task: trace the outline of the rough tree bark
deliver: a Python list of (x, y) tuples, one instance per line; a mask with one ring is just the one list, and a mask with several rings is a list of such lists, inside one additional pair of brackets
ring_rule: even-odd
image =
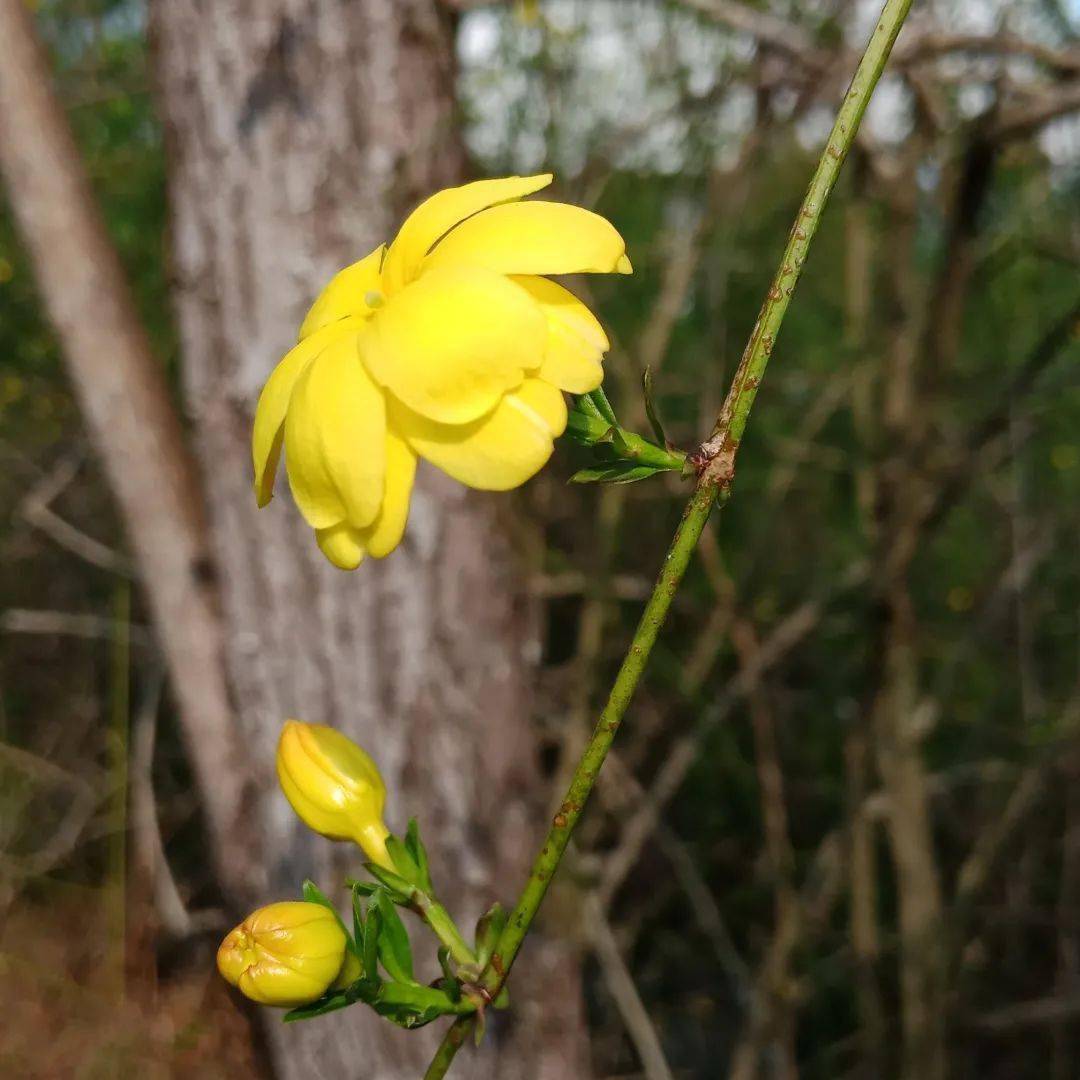
[[(510, 899), (520, 884), (543, 804), (529, 722), (528, 677), (539, 648), (512, 550), (492, 502), (422, 471), (405, 542), (390, 558), (345, 576), (325, 562), (283, 488), (270, 508), (257, 513), (251, 489), (249, 431), (256, 397), (271, 367), (292, 342), (305, 307), (332, 272), (390, 238), (402, 213), (426, 193), (460, 179), (464, 162), (453, 120), (452, 22), (431, 0), (267, 0), (257, 5), (238, 1), (162, 0), (154, 6), (152, 26), (169, 153), (177, 307), (184, 354), (185, 391), (204, 471), (226, 626), (225, 649), (246, 756), (247, 798), (232, 833), (232, 894), (250, 903), (294, 894), (307, 873), (329, 888), (357, 857), (305, 832), (275, 788), (272, 759), (277, 731), (286, 716), (331, 723), (358, 739), (376, 756), (389, 786), (388, 824), (399, 831), (415, 813), (431, 848), (441, 889), (456, 915), (474, 917), (494, 898)], [(576, 960), (566, 947), (550, 941), (535, 944), (514, 980), (515, 1008), (468, 1070), (470, 1077), (577, 1077), (586, 1073)], [(283, 1077), (330, 1075), (414, 1080), (429, 1057), (436, 1032), (403, 1033), (355, 1008), (308, 1024), (267, 1026)]]

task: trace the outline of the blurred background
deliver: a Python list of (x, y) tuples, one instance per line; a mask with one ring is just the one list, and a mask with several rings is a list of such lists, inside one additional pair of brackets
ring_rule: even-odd
[[(647, 432), (640, 382), (649, 367), (670, 439), (690, 449), (709, 432), (853, 66), (879, 12), (873, 0), (539, 0), (511, 3), (339, 0), (0, 0), (0, 158), (7, 187), (0, 218), (0, 1068), (9, 1077), (418, 1077), (438, 1033), (383, 1030), (357, 1009), (289, 1028), (234, 1001), (212, 970), (216, 941), (248, 907), (297, 893), (306, 874), (337, 896), (352, 856), (304, 832), (273, 783), (273, 743), (286, 715), (335, 724), (362, 741), (387, 775), (391, 829), (419, 816), (447, 905), (467, 924), (495, 898), (510, 903), (623, 652), (688, 492), (676, 477), (605, 489), (566, 484), (581, 455), (563, 446), (542, 475), (511, 497), (467, 494), (425, 472), (402, 549), (345, 577), (322, 562), (286, 491), (256, 516), (246, 439), (258, 390), (324, 279), (392, 235), (404, 214), (431, 190), (472, 177), (554, 170), (557, 196), (601, 211), (627, 236), (635, 276), (570, 282), (599, 312), (613, 339), (605, 386), (624, 422)], [(564, 869), (513, 977), (515, 1005), (457, 1070), (469, 1077), (1069, 1078), (1080, 1076), (1080, 12), (1076, 0), (917, 0), (817, 237), (742, 447), (733, 502), (709, 527)]]

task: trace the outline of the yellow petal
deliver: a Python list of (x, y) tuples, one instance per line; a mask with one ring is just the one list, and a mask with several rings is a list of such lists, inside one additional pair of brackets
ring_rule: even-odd
[(280, 456), (284, 423), (290, 399), (297, 381), (308, 365), (336, 337), (347, 333), (353, 340), (360, 324), (358, 320), (347, 320), (326, 327), (308, 337), (288, 352), (275, 368), (264, 387), (257, 405), (253, 428), (252, 448), (257, 504), (264, 507), (272, 499), (274, 480)]
[(365, 326), (359, 351), (373, 378), (413, 410), (433, 420), (453, 424), (468, 423), (493, 409), (505, 391), (520, 385), (524, 372), (541, 366), (546, 335), (544, 315), (528, 293), (503, 276), (482, 269), (455, 266), (428, 273), (391, 298)]
[(338, 272), (321, 292), (308, 312), (300, 328), (299, 337), (301, 341), (322, 327), (350, 316), (365, 317), (371, 314), (373, 307), (367, 301), (382, 290), (380, 269), (386, 245), (380, 245), (377, 249), (364, 258)]
[(551, 173), (535, 176), (483, 180), (438, 192), (423, 203), (407, 218), (387, 254), (383, 270), (387, 290), (392, 292), (401, 288), (413, 278), (424, 257), (439, 238), (460, 222), (479, 211), (496, 204), (519, 199), (549, 185), (553, 179)]
[(354, 528), (345, 521), (325, 529), (315, 529), (315, 538), (326, 557), (340, 570), (355, 570), (363, 561), (365, 554), (381, 559), (390, 554), (401, 542), (408, 516), (409, 497), (413, 494), (413, 482), (416, 475), (416, 455), (403, 438), (387, 429), (387, 470), (386, 493), (382, 498), (382, 506), (374, 522), (363, 529)]
[(512, 279), (527, 290), (541, 306), (548, 323), (548, 335), (543, 364), (536, 373), (538, 377), (568, 392), (582, 395), (600, 386), (603, 378), (602, 357), (610, 346), (602, 326), (586, 305), (565, 288), (545, 278), (524, 276)]
[(567, 411), (562, 392), (538, 378), (528, 378), (517, 391), (506, 394), (492, 413), (467, 425), (448, 425), (434, 422), (392, 403), (391, 424), (402, 432), (415, 451), (452, 477), (470, 487), (487, 490), (507, 490), (522, 484), (542, 468), (552, 454), (554, 437), (562, 433), (566, 425)]
[(331, 563), (343, 570), (355, 570), (367, 553), (376, 558), (383, 558), (397, 547), (403, 535), (408, 516), (411, 492), (416, 470), (416, 455), (403, 439), (388, 428), (386, 440), (386, 470), (384, 499), (378, 515), (370, 526), (359, 530), (344, 522), (325, 529), (316, 529), (316, 538), (320, 548)]
[(508, 274), (566, 274), (582, 272), (631, 272), (623, 238), (607, 220), (583, 208), (559, 203), (532, 201), (491, 207), (461, 223), (438, 244), (424, 262), (424, 270), (455, 264), (469, 264)]
[(285, 421), (286, 466), (293, 495), (304, 517), (313, 528), (325, 529), (345, 521), (358, 529), (371, 523), (379, 512), (383, 496), (385, 465), (385, 398), (359, 361), (356, 335), (339, 336), (320, 353), (297, 380)]
[(359, 566), (366, 552), (364, 540), (365, 530), (357, 529), (343, 521), (328, 528), (316, 529), (316, 540), (322, 552), (332, 564), (342, 570), (351, 571)]
[(375, 558), (383, 558), (397, 547), (403, 535), (408, 516), (411, 495), (416, 469), (416, 455), (403, 438), (388, 427), (386, 443), (386, 475), (384, 500), (379, 515), (366, 532), (366, 551)]

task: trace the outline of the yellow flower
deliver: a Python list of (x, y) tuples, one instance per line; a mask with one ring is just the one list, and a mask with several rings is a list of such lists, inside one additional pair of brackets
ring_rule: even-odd
[(225, 937), (217, 953), (217, 966), (222, 976), (253, 1001), (266, 1005), (292, 1007), (315, 1001), (337, 982), (345, 966), (347, 938), (332, 912), (319, 904), (297, 901), (270, 904), (255, 911)]
[(435, 194), (410, 214), (394, 241), (339, 272), (316, 300), (300, 328), (299, 342), (280, 362), (263, 388), (255, 418), (252, 447), (258, 505), (269, 502), (282, 447), (292, 494), (325, 555), (339, 568), (354, 569), (367, 554), (381, 559), (397, 546), (404, 531), (418, 455), (469, 487), (503, 491), (524, 483), (546, 463), (568, 417), (562, 391), (580, 394), (597, 388), (602, 380), (601, 360), (609, 345), (605, 332), (588, 308), (564, 288), (541, 275), (587, 272), (633, 272), (621, 236), (604, 218), (572, 205), (520, 199), (550, 184), (552, 176), (484, 180)]
[(296, 813), (311, 829), (331, 839), (355, 841), (371, 860), (393, 871), (394, 865), (387, 851), (385, 841), (389, 833), (382, 819), (386, 794), (385, 785), (372, 759), (352, 740), (331, 727), (290, 720), (284, 724), (279, 740), (276, 758), (277, 773), (281, 787)]

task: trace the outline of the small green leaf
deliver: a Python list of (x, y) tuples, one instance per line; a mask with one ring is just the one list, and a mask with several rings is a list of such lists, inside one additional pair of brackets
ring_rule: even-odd
[(415, 887), (422, 887), (419, 868), (412, 854), (404, 843), (395, 836), (391, 835), (386, 838), (386, 847), (397, 871), (406, 882)]
[(665, 447), (670, 445), (667, 438), (655, 404), (651, 369), (646, 367), (643, 376), (643, 390), (645, 407), (647, 416), (659, 446)]
[(418, 825), (416, 819), (412, 817), (408, 824), (405, 840), (405, 845), (419, 868), (422, 886), (429, 895), (433, 894), (433, 889), (430, 874), (429, 861), (426, 849), (420, 837)]
[(600, 411), (595, 403), (588, 394), (584, 394), (573, 399), (572, 410), (576, 410), (587, 417), (609, 423)]
[(481, 967), (486, 966), (493, 952), (507, 920), (506, 912), (497, 901), (478, 920), (475, 939), (476, 945), (477, 960)]
[[(576, 408), (569, 411), (567, 425), (565, 432), (566, 437), (583, 445), (593, 445), (604, 436), (611, 426), (607, 420), (596, 413), (595, 408), (587, 412)], [(588, 399), (578, 398), (579, 405)]]
[(396, 1025), (408, 1030), (420, 1028), (446, 1014), (436, 1007), (430, 1006), (420, 1010), (402, 1004), (377, 1002), (372, 1005), (377, 1013)]
[(437, 987), (447, 994), (455, 1003), (461, 999), (461, 987), (456, 973), (451, 963), (450, 952), (446, 946), (441, 946), (438, 951), (438, 960), (444, 977), (437, 982)]
[(361, 891), (354, 885), (352, 889), (353, 937), (353, 951), (363, 963), (364, 949), (364, 915), (361, 903)]
[(316, 1001), (290, 1010), (283, 1018), (285, 1022), (293, 1022), (308, 1019), (341, 1009), (357, 1002), (373, 1003), (379, 994), (380, 982), (364, 978), (354, 982), (344, 990), (331, 991)]
[(345, 991), (339, 991), (329, 995), (325, 996), (312, 1003), (294, 1008), (285, 1014), (283, 1018), (284, 1022), (289, 1023), (308, 1019), (341, 1009), (353, 1003), (353, 1001)]
[(378, 883), (349, 878), (346, 878), (346, 885), (356, 893), (365, 896), (370, 896), (381, 887)]
[(378, 942), (379, 959), (387, 973), (397, 982), (415, 985), (411, 947), (407, 931), (390, 898), (385, 892), (379, 891), (373, 898), (381, 918), (381, 926)]
[(372, 1003), (375, 1011), (399, 1026), (410, 1029), (422, 1026), (441, 1016), (462, 1012), (456, 1002), (440, 989), (416, 985), (408, 986), (397, 983), (386, 983), (381, 987), (377, 1000)]
[(625, 484), (648, 478), (666, 470), (644, 465), (635, 465), (629, 461), (615, 464), (581, 469), (570, 477), (571, 483), (604, 483)]
[[(365, 978), (369, 980), (378, 981), (380, 977), (378, 970), (378, 947), (382, 929), (382, 922), (381, 913), (376, 903), (369, 904), (365, 929), (362, 958)], [(377, 890), (376, 895), (381, 895), (381, 890)]]
[(303, 882), (302, 889), (302, 894), (305, 901), (323, 906), (331, 910), (334, 910), (333, 904), (312, 880), (307, 879)]
[(587, 395), (595, 406), (601, 416), (613, 425), (617, 425), (618, 422), (614, 411), (601, 386)]
[(367, 862), (364, 867), (384, 886), (385, 890), (391, 894), (396, 901), (406, 903), (414, 892), (415, 886), (398, 874), (372, 862)]
[(306, 879), (303, 884), (302, 891), (305, 901), (323, 906), (333, 913), (335, 919), (345, 935), (351, 948), (354, 940), (335, 906), (313, 881)]

